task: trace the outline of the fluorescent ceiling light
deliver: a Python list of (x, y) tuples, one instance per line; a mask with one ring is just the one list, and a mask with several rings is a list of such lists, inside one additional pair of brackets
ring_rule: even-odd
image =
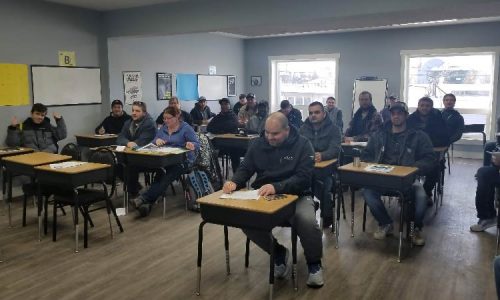
[(407, 26), (424, 25), (429, 25), (436, 24), (449, 23), (456, 22), (459, 20), (457, 19), (446, 19), (444, 20), (427, 21), (417, 22), (408, 23), (396, 24), (391, 25), (394, 26)]

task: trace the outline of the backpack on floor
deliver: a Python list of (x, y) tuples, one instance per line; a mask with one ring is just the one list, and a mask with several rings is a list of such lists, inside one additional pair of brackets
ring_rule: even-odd
[(197, 209), (196, 199), (197, 199), (210, 194), (214, 192), (213, 188), (211, 184), (210, 180), (205, 172), (199, 170), (195, 170), (188, 174), (188, 178), (187, 182), (189, 186), (189, 201), (191, 208)]

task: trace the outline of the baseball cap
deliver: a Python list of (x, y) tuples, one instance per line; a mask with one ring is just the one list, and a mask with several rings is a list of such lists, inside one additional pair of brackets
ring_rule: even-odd
[(398, 101), (396, 102), (390, 106), (389, 111), (398, 110), (402, 111), (403, 112), (408, 113), (408, 109), (406, 103), (405, 103), (401, 101)]
[(121, 100), (116, 99), (112, 101), (111, 106), (112, 107), (115, 105), (119, 105), (123, 106), (123, 104)]
[(255, 98), (255, 94), (253, 93), (248, 93), (246, 96), (247, 100), (249, 98)]
[(198, 102), (202, 101), (206, 101), (207, 100), (205, 96), (200, 96), (198, 100)]

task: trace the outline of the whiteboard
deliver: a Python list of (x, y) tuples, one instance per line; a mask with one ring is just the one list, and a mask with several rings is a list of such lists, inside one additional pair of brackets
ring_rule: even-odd
[(387, 79), (364, 80), (360, 79), (356, 79), (354, 83), (353, 96), (353, 110), (351, 116), (356, 112), (359, 107), (358, 97), (361, 92), (366, 91), (370, 92), (372, 95), (372, 102), (375, 107), (377, 111), (381, 111), (385, 107), (388, 85)]
[(46, 66), (31, 66), (32, 77), (33, 99), (35, 103), (42, 103), (46, 105), (68, 105), (83, 104), (102, 103), (101, 93), (100, 68), (94, 68), (70, 67)]
[(227, 76), (217, 75), (198, 75), (198, 93), (200, 97), (205, 96), (207, 100), (218, 100), (222, 98), (227, 97)]

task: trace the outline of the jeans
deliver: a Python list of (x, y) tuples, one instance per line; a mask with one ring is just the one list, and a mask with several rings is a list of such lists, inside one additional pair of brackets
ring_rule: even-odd
[[(320, 262), (322, 257), (322, 233), (316, 220), (314, 204), (312, 198), (308, 196), (302, 196), (297, 200), (295, 214), (289, 221), (291, 226), (294, 226), (303, 248), (305, 257), (308, 264)], [(270, 244), (269, 235), (265, 232), (257, 230), (243, 229), (243, 231), (247, 236), (251, 240), (255, 243), (262, 249), (268, 253), (270, 253)], [(281, 246), (277, 246), (278, 250)]]
[[(381, 198), (383, 191), (366, 188), (364, 188), (362, 192), (363, 193), (363, 197), (372, 214), (377, 221), (380, 226), (388, 225), (394, 222), (388, 214), (383, 202), (382, 202)], [(423, 221), (427, 207), (427, 200), (425, 192), (421, 183), (418, 180), (413, 183), (412, 188), (412, 192), (414, 193), (415, 213), (415, 227), (421, 229), (423, 228)]]
[(153, 182), (149, 189), (141, 195), (144, 201), (150, 204), (154, 203), (158, 198), (158, 197), (162, 196), (165, 191), (172, 182), (178, 178), (185, 172), (186, 168), (182, 163), (177, 165), (169, 166), (161, 171), (157, 171)]
[(320, 201), (321, 218), (333, 218), (333, 206), (332, 195), (331, 195), (333, 184), (332, 169), (328, 167), (323, 169), (314, 169), (314, 194)]
[(488, 219), (496, 217), (496, 211), (494, 205), (495, 186), (500, 184), (500, 180), (499, 171), (497, 167), (493, 166), (485, 166), (478, 169), (477, 174), (477, 185), (476, 196), (475, 200), (477, 212), (477, 217), (480, 219)]
[(487, 153), (488, 152), (493, 152), (495, 151), (497, 147), (497, 143), (495, 142), (487, 142), (484, 149), (483, 166), (490, 166), (491, 164), (491, 154)]

